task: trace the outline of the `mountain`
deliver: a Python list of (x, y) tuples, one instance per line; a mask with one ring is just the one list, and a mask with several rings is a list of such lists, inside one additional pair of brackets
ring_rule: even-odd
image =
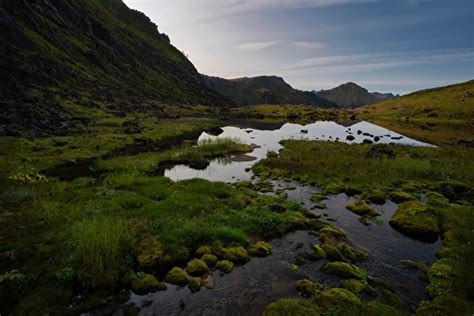
[(332, 89), (328, 90), (315, 91), (314, 93), (319, 96), (335, 103), (343, 108), (352, 108), (373, 103), (385, 99), (391, 99), (395, 97), (392, 93), (379, 93), (377, 92), (371, 93), (366, 89), (352, 82), (349, 82)]
[(226, 79), (202, 75), (207, 85), (214, 90), (233, 101), (238, 105), (276, 104), (307, 104), (325, 108), (330, 108), (337, 107), (337, 105), (310, 92), (297, 90), (293, 88), (281, 78), (276, 76), (262, 76), (250, 78)]
[(180, 51), (170, 44), (168, 36), (159, 32), (156, 25), (142, 13), (128, 8), (121, 0), (0, 0), (0, 37), (2, 44), (0, 48), (0, 125), (14, 125), (18, 128), (61, 130), (70, 115), (63, 105), (68, 102), (78, 103), (82, 106), (106, 105), (124, 110), (139, 106), (150, 101), (171, 104), (199, 104), (224, 106), (232, 103), (208, 88), (190, 61)]

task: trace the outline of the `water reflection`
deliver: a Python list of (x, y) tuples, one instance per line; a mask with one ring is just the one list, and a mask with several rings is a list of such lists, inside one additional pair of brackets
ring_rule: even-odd
[(178, 165), (166, 170), (164, 175), (175, 181), (194, 178), (201, 178), (216, 181), (232, 182), (250, 179), (252, 175), (249, 169), (260, 160), (265, 158), (269, 151), (279, 151), (282, 147), (279, 142), (285, 139), (297, 139), (346, 142), (350, 144), (361, 143), (365, 140), (380, 143), (392, 143), (416, 146), (434, 146), (407, 137), (387, 129), (365, 121), (358, 122), (350, 126), (344, 126), (332, 121), (320, 121), (306, 125), (288, 123), (274, 126), (275, 129), (257, 129), (247, 127), (252, 125), (245, 126), (244, 122), (239, 122), (238, 126), (228, 126), (223, 128), (224, 132), (218, 136), (214, 136), (204, 133), (200, 136), (199, 140), (222, 138), (236, 138), (245, 143), (259, 145), (248, 155), (256, 159), (238, 159), (243, 157), (232, 156), (227, 159), (216, 159), (210, 162), (209, 166), (203, 170), (199, 170), (183, 165)]

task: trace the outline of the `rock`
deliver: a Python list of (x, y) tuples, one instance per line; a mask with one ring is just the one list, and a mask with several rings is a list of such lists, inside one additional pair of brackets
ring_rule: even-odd
[(272, 247), (267, 243), (263, 241), (261, 241), (249, 247), (249, 254), (252, 256), (260, 257), (264, 257), (270, 255), (272, 252)]
[(220, 127), (211, 127), (213, 128), (206, 129), (205, 132), (213, 136), (218, 136), (224, 132), (224, 130)]
[(364, 133), (360, 130), (358, 130), (357, 133), (358, 135), (362, 135), (360, 134)]
[(299, 294), (304, 297), (307, 298), (308, 298), (314, 295), (316, 291), (315, 283), (307, 279), (301, 279), (303, 280), (298, 280), (296, 283), (296, 288)]
[(216, 269), (225, 273), (229, 273), (233, 270), (234, 264), (231, 262), (227, 260), (221, 260), (223, 261), (219, 261), (216, 265)]
[(178, 267), (174, 267), (167, 273), (164, 280), (169, 283), (177, 285), (185, 285), (189, 283), (189, 277), (187, 273), (182, 269)]
[(302, 128), (301, 133), (306, 134), (308, 134), (308, 130), (307, 129), (303, 129)]
[(247, 252), (245, 248), (241, 246), (238, 246), (234, 247), (222, 248), (217, 251), (217, 256), (222, 259), (230, 261), (236, 263), (245, 263), (249, 261), (249, 258)]
[(210, 254), (204, 254), (201, 258), (201, 260), (205, 262), (209, 267), (213, 267), (217, 264), (218, 260), (219, 259), (215, 256)]
[(345, 278), (350, 279), (366, 280), (369, 276), (367, 271), (352, 264), (344, 262), (327, 262), (321, 269), (322, 272), (325, 273), (338, 276)]
[(390, 145), (386, 144), (375, 144), (370, 147), (370, 148), (366, 155), (367, 158), (376, 158), (381, 159), (385, 157), (389, 159), (394, 159), (397, 157), (396, 153), (392, 147)]
[(194, 276), (201, 276), (208, 273), (210, 270), (206, 263), (202, 260), (198, 259), (194, 259), (188, 263), (187, 271), (189, 275)]
[(209, 289), (213, 289), (217, 286), (217, 282), (213, 276), (211, 275), (210, 274), (207, 278), (203, 279), (202, 283), (202, 287), (203, 286)]
[(364, 139), (362, 143), (365, 144), (371, 144), (374, 142), (372, 140), (368, 139)]
[(188, 287), (192, 293), (194, 293), (200, 291), (203, 282), (202, 278), (198, 277), (194, 278), (193, 278), (189, 284)]
[(389, 222), (391, 226), (402, 233), (414, 238), (430, 242), (433, 242), (437, 240), (440, 232), (439, 223), (439, 217), (436, 211), (416, 201), (408, 201), (400, 204), (398, 210), (393, 215)]
[(201, 246), (196, 249), (195, 254), (197, 257), (201, 257), (206, 254), (212, 254), (212, 252), (211, 247), (207, 246), (203, 245), (205, 246)]
[(347, 137), (346, 135), (346, 140), (350, 141), (354, 141), (355, 139), (356, 138), (352, 135), (348, 135)]
[(374, 142), (379, 142), (380, 141), (380, 137), (379, 136), (375, 136), (374, 138)]
[(158, 281), (153, 275), (149, 274), (139, 274), (133, 279), (132, 284), (132, 291), (137, 294), (140, 295), (144, 295), (151, 292), (155, 292), (159, 291), (166, 290), (166, 285), (163, 284)]
[(358, 215), (365, 216), (369, 216), (373, 217), (381, 215), (368, 205), (365, 201), (361, 200), (356, 203), (351, 203), (346, 206), (347, 209), (354, 213)]

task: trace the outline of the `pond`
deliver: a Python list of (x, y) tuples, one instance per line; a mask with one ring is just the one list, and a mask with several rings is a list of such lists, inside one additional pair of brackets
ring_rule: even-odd
[(225, 159), (215, 159), (203, 170), (199, 170), (183, 165), (178, 165), (165, 170), (164, 175), (175, 181), (196, 178), (200, 178), (215, 181), (233, 182), (250, 179), (252, 175), (249, 169), (260, 160), (265, 158), (269, 151), (278, 152), (282, 147), (280, 140), (293, 139), (331, 141), (345, 142), (351, 144), (361, 143), (365, 140), (383, 144), (391, 143), (418, 146), (434, 146), (407, 137), (371, 123), (365, 121), (361, 121), (354, 124), (345, 126), (332, 121), (320, 121), (307, 125), (301, 125), (292, 123), (263, 125), (259, 124), (255, 125), (250, 122), (241, 122), (223, 128), (223, 133), (215, 137), (204, 132), (198, 140), (221, 138), (235, 138), (245, 143), (254, 145), (253, 151), (247, 155), (232, 156)]

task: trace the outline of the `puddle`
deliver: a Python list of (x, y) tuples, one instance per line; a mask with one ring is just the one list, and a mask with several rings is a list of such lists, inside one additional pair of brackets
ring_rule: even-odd
[(306, 125), (288, 123), (282, 124), (259, 124), (249, 121), (247, 126), (244, 120), (232, 126), (223, 127), (223, 132), (218, 136), (213, 136), (207, 133), (202, 133), (198, 140), (222, 138), (236, 138), (247, 144), (254, 144), (260, 146), (247, 155), (255, 158), (251, 159), (230, 159), (226, 160), (220, 159), (212, 160), (207, 168), (200, 170), (184, 165), (176, 165), (164, 171), (164, 175), (175, 181), (196, 178), (201, 178), (213, 181), (233, 182), (250, 179), (253, 173), (245, 171), (259, 161), (265, 158), (269, 151), (277, 152), (284, 147), (278, 143), (285, 139), (299, 139), (346, 142), (350, 144), (361, 143), (367, 139), (374, 141), (378, 138), (377, 143), (391, 143), (418, 146), (434, 146), (407, 137), (371, 123), (362, 121), (349, 126), (341, 125), (331, 121), (320, 121)]

